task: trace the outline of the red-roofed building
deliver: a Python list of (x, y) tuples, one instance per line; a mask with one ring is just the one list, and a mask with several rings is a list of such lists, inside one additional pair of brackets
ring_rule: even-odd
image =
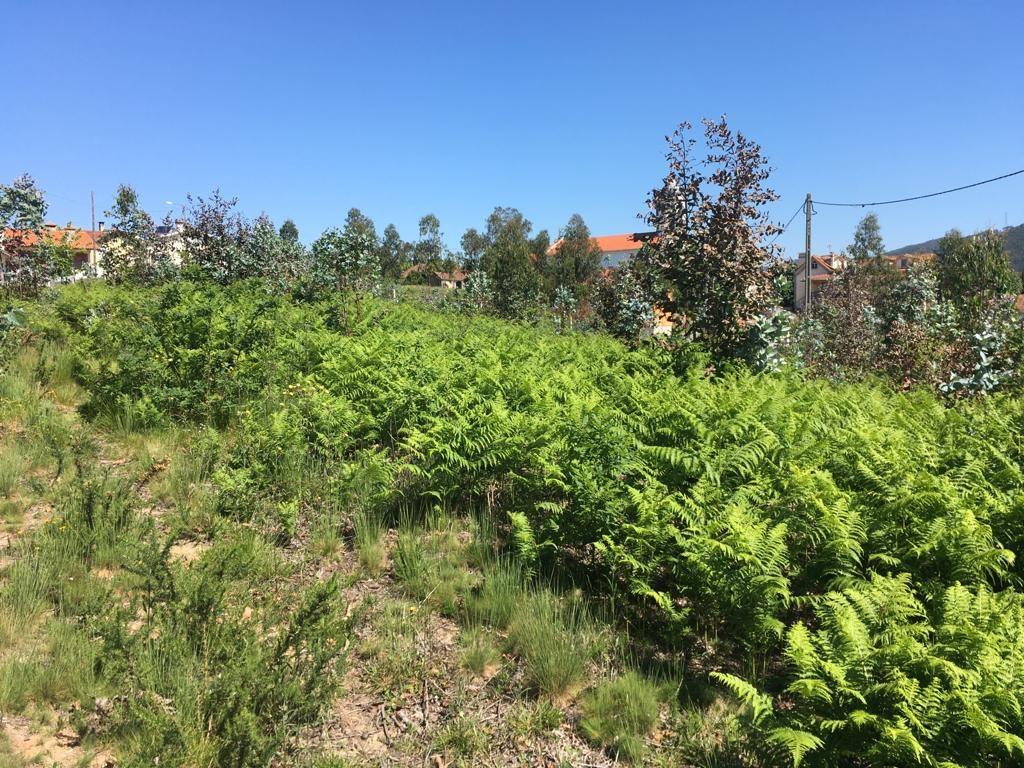
[(417, 264), (409, 267), (401, 273), (400, 280), (404, 282), (418, 282), (422, 284), (449, 289), (463, 289), (470, 274), (460, 269), (456, 269), (450, 272), (432, 270), (429, 264)]
[[(602, 260), (601, 267), (606, 268), (617, 268), (634, 257), (646, 240), (654, 233), (626, 233), (611, 235), (596, 236), (592, 238), (598, 245), (602, 252)], [(548, 254), (553, 255), (561, 242), (560, 238), (550, 247)]]
[[(812, 257), (811, 262), (810, 283), (811, 301), (815, 298), (824, 286), (833, 280), (838, 273), (844, 269), (847, 263), (846, 257), (841, 254), (829, 254)], [(801, 256), (794, 273), (794, 305), (797, 310), (802, 310), (806, 304), (807, 298), (806, 260)]]
[(72, 226), (60, 227), (55, 224), (46, 224), (38, 234), (33, 231), (21, 232), (9, 229), (4, 231), (4, 239), (13, 238), (20, 238), (22, 247), (31, 248), (42, 241), (52, 245), (67, 245), (72, 253), (72, 270), (77, 271), (88, 265), (98, 268), (101, 249), (100, 238), (103, 232), (102, 222), (98, 230), (84, 230)]
[[(826, 284), (832, 281), (850, 262), (844, 254), (826, 254), (821, 256), (813, 256), (811, 266), (811, 298), (812, 302)], [(932, 263), (937, 259), (936, 254), (927, 252), (893, 255), (886, 255), (881, 257), (893, 267), (904, 273), (913, 266)], [(794, 305), (797, 310), (802, 310), (806, 303), (806, 282), (805, 278), (806, 266), (803, 256), (801, 256), (794, 272)]]

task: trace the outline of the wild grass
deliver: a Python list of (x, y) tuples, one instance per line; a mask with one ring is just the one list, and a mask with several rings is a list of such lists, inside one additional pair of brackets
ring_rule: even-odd
[(16, 491), (27, 462), (16, 446), (9, 444), (0, 449), (0, 493), (5, 499), (9, 499)]
[(502, 658), (500, 652), (496, 646), (492, 637), (489, 633), (481, 628), (477, 627), (468, 630), (463, 633), (460, 639), (462, 650), (461, 656), (463, 665), (476, 676), (490, 676), (499, 666)]
[(24, 514), (24, 506), (19, 500), (13, 499), (0, 500), (0, 523), (11, 525), (17, 525), (23, 520)]
[(31, 544), (21, 542), (15, 550), (13, 563), (7, 572), (5, 581), (0, 589), (0, 648), (10, 647), (15, 641), (30, 634), (47, 607), (47, 600), (53, 580), (52, 569), (38, 559)]
[(180, 451), (172, 455), (168, 469), (157, 488), (157, 494), (180, 507), (187, 506), (196, 492), (210, 477), (218, 459), (222, 448), (222, 438), (215, 430), (208, 429), (197, 433), (180, 433), (175, 436), (177, 442), (184, 445)]
[(509, 558), (487, 560), (483, 567), (481, 584), (467, 595), (465, 603), (465, 613), (467, 621), (470, 625), (485, 625), (501, 629), (507, 628), (512, 619), (517, 607), (523, 599), (526, 590), (524, 569), (517, 560)]
[(645, 752), (645, 740), (658, 721), (660, 708), (660, 692), (658, 687), (635, 672), (630, 671), (614, 679), (601, 682), (582, 699), (580, 726), (582, 733), (593, 743), (605, 749), (615, 758), (637, 763), (642, 762)]
[(311, 550), (320, 558), (332, 559), (343, 549), (344, 539), (341, 532), (341, 524), (337, 514), (333, 509), (328, 509), (316, 518), (313, 524), (310, 545)]
[(467, 544), (461, 540), (456, 529), (457, 520), (449, 518), (446, 522), (430, 521), (432, 527), (425, 530), (401, 524), (394, 556), (394, 569), (396, 575), (410, 595), (435, 607), (447, 616), (453, 617), (458, 615), (464, 596), (469, 593), (478, 577), (469, 569), (467, 561)]
[(749, 731), (735, 702), (719, 695), (703, 706), (691, 704), (683, 709), (675, 724), (677, 733), (670, 748), (694, 768), (745, 768), (753, 763), (749, 739)]
[(385, 542), (386, 530), (380, 516), (365, 510), (358, 510), (353, 519), (353, 541), (360, 565), (366, 574), (372, 578), (379, 577), (387, 567), (387, 552)]
[(96, 682), (95, 663), (99, 649), (96, 643), (81, 629), (62, 621), (50, 620), (45, 627), (45, 644), (32, 650), (27, 656), (9, 655), (0, 665), (0, 711), (22, 712), (29, 703), (44, 704), (55, 704), (81, 699), (93, 691)]
[(426, 661), (417, 642), (418, 635), (423, 632), (423, 615), (418, 606), (401, 601), (386, 601), (378, 611), (372, 621), (373, 632), (360, 644), (359, 653), (364, 662), (363, 675), (371, 689), (377, 693), (400, 698), (403, 692), (414, 689), (416, 685), (426, 674)]
[(512, 650), (522, 658), (524, 670), (528, 685), (556, 701), (574, 695), (584, 684), (590, 662), (598, 652), (598, 638), (585, 610), (577, 601), (565, 602), (545, 590), (527, 594), (516, 608), (508, 629), (508, 639)]
[(454, 765), (477, 765), (475, 759), (487, 750), (489, 741), (487, 733), (479, 719), (466, 714), (461, 713), (441, 726), (434, 739), (432, 748), (446, 755)]
[(565, 717), (562, 711), (545, 698), (532, 701), (520, 701), (515, 703), (507, 713), (506, 720), (513, 732), (522, 739), (528, 740), (541, 737), (558, 728), (563, 722)]

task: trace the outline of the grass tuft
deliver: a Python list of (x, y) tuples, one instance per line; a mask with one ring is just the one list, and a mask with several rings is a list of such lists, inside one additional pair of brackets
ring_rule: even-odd
[(466, 603), (466, 614), (467, 622), (472, 625), (486, 625), (501, 629), (507, 628), (517, 607), (523, 599), (525, 588), (525, 580), (522, 566), (514, 559), (500, 559), (486, 563), (483, 568), (483, 580), (479, 587), (467, 596)]
[(481, 723), (476, 719), (461, 713), (441, 727), (435, 737), (433, 745), (434, 750), (441, 752), (448, 756), (455, 765), (473, 765), (477, 763), (473, 759), (486, 751), (488, 746), (488, 737)]
[(588, 740), (606, 749), (614, 756), (635, 763), (642, 762), (645, 750), (644, 739), (653, 729), (659, 718), (659, 688), (634, 672), (628, 672), (621, 676), (598, 685), (583, 699), (580, 730)]
[(387, 560), (387, 553), (385, 543), (385, 535), (386, 531), (380, 517), (362, 509), (355, 516), (353, 520), (354, 536), (354, 544), (360, 565), (368, 576), (372, 578), (378, 577), (386, 570)]
[(527, 680), (538, 691), (554, 699), (573, 695), (585, 681), (588, 666), (596, 651), (594, 634), (584, 609), (576, 603), (565, 605), (548, 592), (529, 594), (519, 605), (509, 626), (508, 637), (513, 650), (522, 657)]
[(6, 499), (11, 497), (17, 489), (18, 484), (25, 469), (26, 462), (20, 452), (14, 446), (6, 446), (0, 454), (0, 494)]
[(481, 628), (473, 628), (462, 634), (462, 660), (465, 667), (474, 674), (481, 677), (490, 677), (500, 665), (501, 655), (489, 634)]

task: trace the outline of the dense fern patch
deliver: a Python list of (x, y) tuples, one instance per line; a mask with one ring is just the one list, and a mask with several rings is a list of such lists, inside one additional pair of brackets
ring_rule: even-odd
[(283, 506), (298, 493), (303, 467), (315, 463), (341, 494), (356, 494), (361, 505), (392, 514), (432, 508), (488, 511), (527, 570), (570, 573), (598, 598), (612, 596), (634, 631), (687, 659), (695, 675), (708, 673), (748, 702), (765, 751), (808, 764), (1011, 764), (1024, 758), (1024, 612), (1017, 591), (1024, 524), (1024, 482), (1020, 437), (1024, 414), (1019, 400), (997, 397), (948, 407), (926, 392), (897, 393), (880, 384), (836, 385), (792, 374), (678, 375), (658, 350), (628, 350), (608, 338), (550, 332), (488, 319), (444, 315), (404, 305), (370, 304), (358, 323), (339, 327), (335, 305), (295, 305), (252, 284), (212, 288), (181, 284), (133, 294), (96, 286), (68, 289), (50, 310), (37, 309), (37, 327), (74, 335), (82, 356), (78, 377), (90, 393), (89, 412), (155, 422), (172, 416), (236, 426), (230, 464), (214, 479), (237, 503), (229, 514), (253, 514), (247, 487), (272, 487)]

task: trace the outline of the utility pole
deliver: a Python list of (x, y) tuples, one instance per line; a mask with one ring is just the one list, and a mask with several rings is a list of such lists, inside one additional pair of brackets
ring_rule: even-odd
[(811, 230), (812, 200), (811, 193), (807, 193), (805, 201), (805, 296), (804, 310), (810, 307), (811, 300), (811, 275), (812, 267), (811, 244)]
[(94, 197), (94, 193), (91, 189), (90, 194), (91, 222), (90, 238), (92, 247), (90, 251), (90, 266), (95, 266), (97, 261), (96, 246), (96, 223)]

